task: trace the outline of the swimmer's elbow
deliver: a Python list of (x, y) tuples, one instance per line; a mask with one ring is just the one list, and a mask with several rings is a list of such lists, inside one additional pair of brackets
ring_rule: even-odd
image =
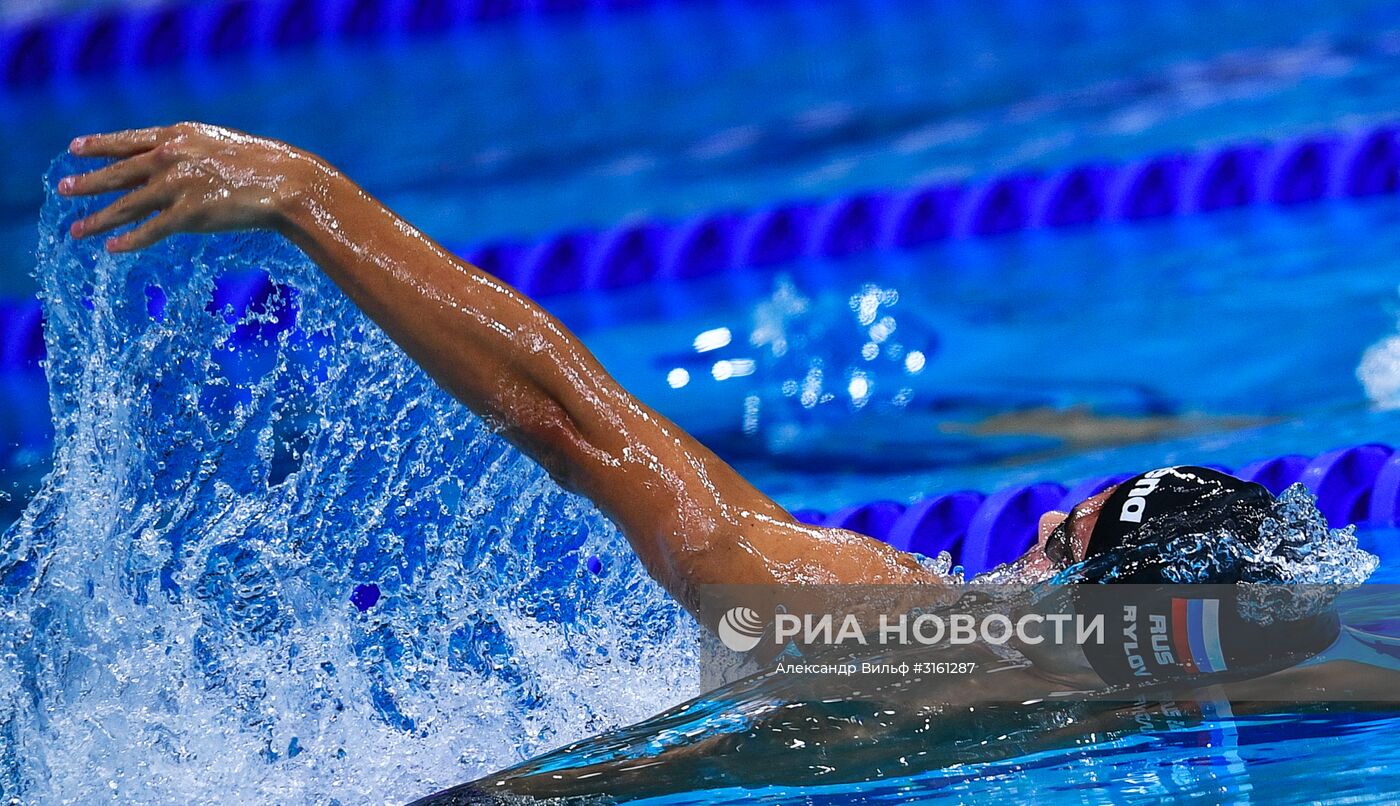
[(663, 571), (688, 586), (736, 584), (766, 584), (774, 581), (773, 568), (765, 553), (742, 534), (725, 528), (688, 528), (661, 542), (665, 549)]
[(587, 495), (589, 474), (585, 466), (587, 455), (592, 452), (584, 443), (583, 436), (563, 407), (551, 399), (542, 396), (529, 404), (513, 403), (508, 415), (495, 418), (500, 424), (496, 430), (543, 469), (558, 486), (571, 493)]

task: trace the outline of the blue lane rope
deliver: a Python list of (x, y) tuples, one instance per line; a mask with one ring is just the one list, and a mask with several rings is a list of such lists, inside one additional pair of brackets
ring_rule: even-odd
[[(467, 260), (534, 297), (583, 292), (603, 292), (658, 280), (681, 280), (769, 267), (801, 259), (840, 260), (873, 253), (906, 251), (958, 238), (983, 238), (1033, 230), (1053, 232), (1101, 224), (1119, 224), (1265, 204), (1287, 207), (1330, 199), (1359, 199), (1400, 191), (1400, 129), (1387, 125), (1347, 135), (1316, 135), (1276, 144), (1227, 145), (1212, 152), (1151, 157), (1121, 165), (1093, 162), (1042, 175), (1024, 173), (959, 184), (859, 193), (824, 201), (783, 202), (750, 210), (701, 214), (689, 220), (632, 222), (601, 231), (571, 230), (532, 242), (504, 241), (452, 248)], [(41, 325), (34, 300), (0, 300), (0, 371), (36, 364), (42, 356)], [(230, 283), (263, 287), (267, 280), (241, 276)]]
[[(1130, 476), (1124, 473), (1090, 478), (1068, 488), (1055, 482), (1041, 481), (986, 493), (966, 490), (921, 498), (909, 504), (885, 500), (847, 506), (829, 513), (807, 509), (792, 512), (801, 522), (850, 530), (884, 541), (898, 549), (933, 556), (946, 550), (969, 577), (1019, 557), (1035, 543), (1039, 517), (1049, 510), (1064, 510)], [(1318, 509), (1335, 529), (1350, 524), (1377, 526), (1400, 525), (1400, 450), (1386, 444), (1368, 443), (1329, 450), (1314, 457), (1292, 454), (1252, 462), (1235, 469), (1220, 465), (1209, 466), (1264, 485), (1276, 494), (1301, 481), (1317, 497)], [(594, 555), (585, 559), (585, 568), (594, 575), (602, 572), (601, 560)]]
[[(891, 501), (880, 501), (845, 507), (829, 514), (814, 510), (800, 510), (793, 514), (804, 522), (853, 530), (885, 541), (901, 549), (931, 555), (948, 550), (972, 575), (1018, 557), (1034, 543), (1040, 515), (1054, 509), (1063, 510), (1127, 477), (1125, 473), (1087, 479), (1069, 489), (1055, 482), (1039, 482), (1007, 488), (986, 494), (966, 490), (924, 498), (907, 506)], [(1235, 469), (1217, 465), (1212, 466), (1266, 486), (1276, 494), (1297, 481), (1302, 483), (1317, 496), (1319, 509), (1333, 527), (1355, 524), (1382, 526), (1400, 524), (1400, 451), (1386, 444), (1370, 443), (1340, 448), (1309, 457), (1294, 454), (1252, 462)]]
[(46, 86), (62, 78), (82, 78), (126, 69), (147, 70), (167, 69), (201, 61), (304, 47), (331, 41), (360, 42), (434, 35), (514, 18), (617, 12), (656, 4), (656, 0), (223, 0), (211, 3), (188, 2), (141, 8), (105, 8), (38, 18), (0, 30), (0, 88), (24, 89)]
[(1052, 231), (1144, 221), (1266, 204), (1287, 207), (1333, 199), (1356, 199), (1400, 191), (1400, 139), (1394, 126), (1386, 125), (1348, 135), (1324, 134), (1278, 143), (1229, 144), (1212, 151), (1158, 155), (1123, 164), (1095, 162), (1046, 173), (1018, 173), (977, 181), (907, 189), (864, 191), (829, 200), (785, 201), (753, 209), (703, 214), (689, 220), (633, 222), (602, 231), (572, 230), (529, 242), (507, 240), (455, 249), (471, 262), (534, 296), (614, 289), (652, 281), (712, 276), (738, 270), (765, 268), (804, 259), (839, 260), (875, 253), (904, 251), (956, 239), (988, 238), (1030, 231)]

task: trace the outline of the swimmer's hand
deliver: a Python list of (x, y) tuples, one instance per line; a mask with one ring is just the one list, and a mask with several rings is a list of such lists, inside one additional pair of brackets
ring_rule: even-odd
[(73, 223), (69, 231), (76, 238), (96, 236), (156, 214), (133, 229), (105, 241), (108, 251), (125, 252), (145, 248), (177, 232), (204, 233), (265, 228), (281, 230), (286, 225), (290, 209), (314, 186), (330, 177), (330, 168), (315, 156), (277, 141), (205, 124), (183, 123), (173, 125), (78, 137), (70, 145), (70, 152), (77, 156), (116, 158), (116, 162), (95, 171), (62, 179), (57, 187), (60, 195), (73, 196), (129, 191), (104, 208)]

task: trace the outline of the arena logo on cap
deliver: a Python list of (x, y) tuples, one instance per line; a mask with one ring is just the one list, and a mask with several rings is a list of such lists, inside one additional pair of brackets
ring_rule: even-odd
[(1126, 522), (1141, 523), (1146, 509), (1146, 498), (1159, 487), (1161, 477), (1171, 472), (1175, 468), (1163, 468), (1145, 474), (1132, 488), (1121, 510), (1120, 521)]

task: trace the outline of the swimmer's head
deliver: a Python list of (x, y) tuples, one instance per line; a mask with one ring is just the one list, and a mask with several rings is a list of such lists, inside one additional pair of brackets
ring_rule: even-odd
[[(1074, 508), (1068, 516), (1052, 516), (1044, 520), (1039, 550), (1051, 569), (1062, 570), (1076, 564), (1073, 579), (1080, 582), (1139, 583), (1131, 587), (1091, 585), (1074, 586), (1075, 609), (1082, 614), (1103, 616), (1106, 623), (1125, 623), (1131, 611), (1133, 625), (1167, 625), (1168, 646), (1144, 654), (1125, 642), (1087, 643), (1083, 648), (1086, 660), (1105, 682), (1115, 685), (1164, 682), (1200, 677), (1249, 676), (1287, 668), (1322, 651), (1334, 641), (1340, 628), (1337, 616), (1330, 608), (1295, 617), (1260, 622), (1245, 617), (1236, 602), (1241, 582), (1275, 582), (1267, 563), (1250, 562), (1261, 542), (1276, 499), (1265, 487), (1202, 467), (1178, 466), (1143, 473), (1109, 489)], [(1179, 636), (1194, 636), (1198, 626), (1203, 637), (1197, 644)], [(1214, 583), (1185, 590), (1179, 582)]]
[[(1050, 592), (1052, 598), (1065, 594), (1078, 614), (1111, 625), (1104, 640), (1081, 643), (1082, 659), (1107, 684), (1129, 686), (1242, 679), (1288, 668), (1327, 649), (1339, 636), (1339, 619), (1328, 597), (1289, 588), (1271, 592), (1265, 619), (1259, 617), (1257, 602), (1245, 607), (1240, 600), (1259, 589), (1254, 583), (1280, 583), (1279, 564), (1261, 561), (1263, 554), (1287, 551), (1276, 538), (1278, 500), (1264, 487), (1203, 467), (1180, 466), (1145, 472), (1079, 503), (1069, 513), (1051, 512), (1042, 517), (1038, 544), (1019, 561), (991, 572), (989, 581), (1034, 582), (1060, 572), (1062, 581), (1086, 583), (1141, 583), (1128, 585), (1078, 584)], [(1145, 631), (1153, 636), (1150, 652), (1137, 640)]]
[[(1032, 560), (1051, 569), (1058, 569), (1124, 548), (1165, 542), (1178, 535), (1228, 530), (1245, 540), (1256, 534), (1275, 497), (1264, 487), (1207, 468), (1180, 466), (1149, 471), (1107, 489), (1074, 507), (1070, 513), (1050, 512), (1041, 518), (1039, 543), (1030, 554)], [(1167, 581), (1148, 567), (1116, 581), (1141, 582)], [(1209, 581), (1232, 582), (1239, 579), (1221, 577)]]

